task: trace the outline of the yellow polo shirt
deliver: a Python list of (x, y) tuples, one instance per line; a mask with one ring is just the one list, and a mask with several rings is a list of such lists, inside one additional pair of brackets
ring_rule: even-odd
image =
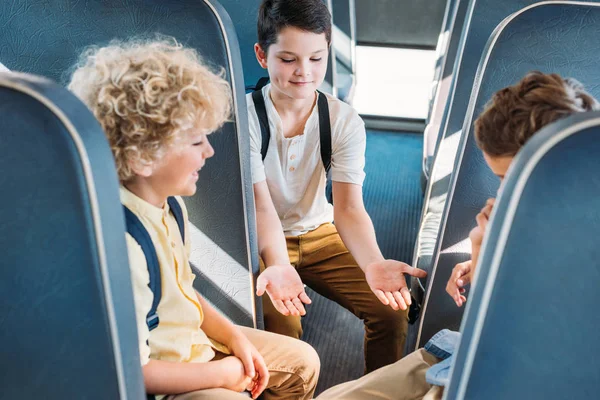
[(182, 200), (177, 198), (183, 212), (185, 224), (185, 236), (188, 240), (183, 244), (177, 223), (170, 211), (167, 203), (161, 208), (154, 206), (135, 195), (125, 188), (121, 186), (120, 195), (122, 204), (129, 208), (140, 220), (148, 232), (155, 247), (161, 271), (162, 297), (157, 309), (160, 321), (158, 327), (150, 332), (147, 326), (146, 317), (152, 305), (153, 294), (148, 286), (149, 274), (144, 253), (133, 237), (126, 235), (135, 305), (141, 363), (145, 365), (152, 359), (176, 362), (207, 362), (215, 356), (214, 349), (229, 354), (228, 349), (224, 345), (210, 340), (201, 328), (204, 316), (202, 308), (197, 299), (193, 283), (195, 276), (192, 272), (189, 262), (190, 247), (187, 209)]

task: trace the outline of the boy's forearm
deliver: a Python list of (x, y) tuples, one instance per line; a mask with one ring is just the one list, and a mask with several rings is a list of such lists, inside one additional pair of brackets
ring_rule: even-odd
[(191, 363), (173, 362), (158, 360), (150, 360), (150, 362), (142, 367), (146, 391), (153, 394), (176, 394), (205, 389), (221, 387), (224, 380), (221, 372), (218, 368), (214, 368), (213, 362), (201, 363)]
[(257, 210), (257, 226), (259, 253), (266, 267), (273, 265), (290, 265), (287, 249), (286, 241), (279, 218), (274, 208), (271, 210)]
[(203, 322), (201, 327), (208, 337), (221, 343), (229, 347), (231, 341), (236, 335), (241, 334), (239, 328), (226, 318), (201, 296), (200, 294), (196, 293), (199, 302), (203, 310), (204, 316)]
[(374, 262), (383, 261), (384, 259), (376, 240), (375, 230), (370, 218), (365, 209), (344, 209), (336, 210), (334, 206), (334, 218), (336, 227), (344, 243), (355, 259), (361, 269), (364, 271), (369, 264)]

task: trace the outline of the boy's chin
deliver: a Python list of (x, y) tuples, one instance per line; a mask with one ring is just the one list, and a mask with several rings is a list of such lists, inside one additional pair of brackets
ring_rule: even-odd
[(197, 193), (197, 188), (195, 184), (192, 187), (191, 185), (180, 190), (178, 196), (185, 197), (189, 197), (195, 195), (196, 191)]

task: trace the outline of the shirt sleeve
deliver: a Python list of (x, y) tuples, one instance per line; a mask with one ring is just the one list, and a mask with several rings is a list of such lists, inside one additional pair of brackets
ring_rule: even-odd
[(250, 138), (251, 168), (253, 184), (266, 180), (266, 177), (264, 165), (262, 158), (261, 151), (262, 140), (259, 122), (251, 95), (247, 96), (249, 126), (248, 126)]
[(146, 321), (146, 317), (152, 306), (153, 294), (151, 290), (148, 286), (149, 282), (149, 274), (145, 257), (141, 248), (132, 236), (126, 233), (126, 240), (129, 258), (131, 279), (134, 297), (136, 318), (141, 366), (146, 365), (150, 359), (150, 348), (147, 342), (149, 338), (150, 334)]
[(355, 110), (351, 108), (351, 112), (345, 117), (339, 118), (334, 125), (332, 134), (332, 143), (331, 175), (332, 181), (362, 185), (366, 176), (364, 170), (365, 164), (366, 136), (365, 126), (363, 121)]

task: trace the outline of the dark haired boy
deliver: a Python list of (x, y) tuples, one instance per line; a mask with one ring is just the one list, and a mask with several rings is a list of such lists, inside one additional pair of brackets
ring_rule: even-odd
[[(264, 0), (260, 8), (258, 19), (258, 42), (255, 46), (256, 57), (261, 66), (269, 71), (270, 84), (261, 89), (257, 107), (255, 95), (249, 94), (247, 100), (250, 119), (252, 170), (257, 213), (259, 250), (264, 270), (258, 279), (257, 295), (267, 293), (271, 299), (263, 298), (266, 330), (298, 338), (302, 335), (300, 316), (305, 314), (304, 304), (311, 303), (304, 290), (303, 283), (349, 310), (365, 322), (365, 371), (369, 372), (402, 358), (407, 328), (407, 309), (412, 300), (403, 274), (424, 277), (425, 272), (398, 261), (385, 259), (378, 246), (372, 222), (363, 205), (362, 188), (364, 177), (366, 135), (364, 123), (353, 108), (333, 97), (317, 91), (325, 77), (331, 40), (331, 15), (321, 0)], [(326, 168), (330, 165), (334, 205), (328, 203), (326, 196)], [(264, 116), (262, 129), (267, 131), (268, 145), (264, 145), (261, 129), (261, 118), (256, 111)], [(329, 127), (330, 141), (322, 142), (323, 127)]]

